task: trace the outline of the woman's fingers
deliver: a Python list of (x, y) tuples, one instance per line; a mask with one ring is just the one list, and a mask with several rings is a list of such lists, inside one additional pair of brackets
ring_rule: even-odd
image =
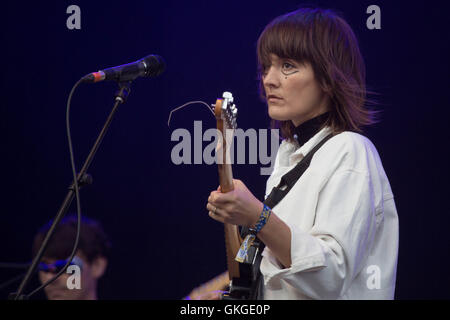
[(233, 202), (233, 196), (232, 192), (227, 193), (223, 193), (216, 191), (212, 191), (207, 201), (213, 204), (224, 205)]
[(209, 216), (213, 219), (219, 222), (224, 223), (225, 223), (224, 218), (218, 215), (213, 213), (214, 212), (209, 211)]
[(206, 208), (209, 211), (215, 214), (217, 210), (217, 207), (216, 207), (210, 203), (208, 201)]
[(209, 203), (208, 203), (206, 207), (209, 212), (209, 216), (215, 220), (218, 221), (222, 223), (224, 223), (223, 211), (213, 205)]

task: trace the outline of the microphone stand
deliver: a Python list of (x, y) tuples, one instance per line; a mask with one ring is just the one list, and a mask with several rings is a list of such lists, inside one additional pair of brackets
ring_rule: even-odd
[[(56, 227), (59, 223), (66, 213), (75, 195), (74, 181), (70, 186), (67, 194), (49, 230), (46, 235), (38, 252), (34, 258), (16, 293), (10, 293), (8, 300), (27, 300), (28, 296), (23, 294), (24, 289), (30, 280), (37, 266), (41, 259), (51, 237), (55, 231)], [(77, 180), (80, 187), (92, 183), (92, 177), (86, 173), (110, 125), (119, 105), (125, 102), (130, 92), (130, 87), (131, 81), (127, 82), (118, 82), (119, 88), (115, 95), (115, 102), (112, 110), (109, 115), (92, 148), (84, 163), (84, 164), (77, 177)]]

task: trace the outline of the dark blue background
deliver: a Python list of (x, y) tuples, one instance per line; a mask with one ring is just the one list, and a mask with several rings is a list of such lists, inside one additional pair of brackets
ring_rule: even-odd
[[(258, 98), (256, 75), (256, 40), (266, 24), (275, 17), (298, 8), (298, 1), (166, 1), (105, 2), (79, 1), (28, 2), (10, 1), (2, 4), (1, 35), (1, 168), (0, 261), (29, 261), (31, 241), (37, 228), (54, 216), (65, 194), (71, 175), (65, 129), (65, 105), (70, 88), (84, 74), (100, 69), (134, 61), (151, 53), (162, 55), (167, 63), (167, 71), (157, 79), (140, 79), (134, 82), (129, 100), (119, 110), (89, 172), (93, 175), (94, 184), (82, 190), (82, 210), (85, 215), (100, 220), (113, 241), (114, 249), (108, 270), (100, 285), (100, 299), (179, 299), (197, 285), (226, 269), (222, 225), (208, 218), (205, 207), (208, 194), (218, 186), (217, 169), (214, 165), (173, 165), (169, 154), (175, 142), (170, 141), (172, 130), (186, 128), (193, 132), (193, 120), (203, 120), (203, 130), (215, 127), (215, 121), (203, 106), (196, 105), (175, 113), (170, 129), (166, 126), (170, 109), (192, 100), (201, 100), (211, 103), (227, 89), (234, 94), (239, 110), (238, 125), (242, 128), (268, 128), (269, 122), (265, 105)], [(317, 1), (312, 3), (341, 11), (357, 35), (367, 66), (367, 84), (381, 95), (382, 122), (365, 132), (378, 149), (395, 196), (400, 222), (400, 243), (396, 297), (400, 299), (450, 298), (449, 224), (448, 195), (448, 129), (449, 87), (448, 12), (439, 2), (421, 1)], [(75, 93), (72, 104), (71, 122), (77, 163), (79, 168), (112, 106), (116, 83), (81, 85)], [(266, 177), (259, 174), (260, 165), (234, 165), (234, 175), (245, 182), (258, 198), (263, 199)], [(366, 29), (366, 7), (375, 3), (381, 7), (382, 30)], [(71, 3), (81, 7), (81, 30), (68, 30), (66, 9)], [(0, 270), (0, 282), (9, 279), (15, 272)], [(17, 287), (13, 286), (1, 292), (3, 298)], [(38, 283), (35, 278), (28, 291)]]

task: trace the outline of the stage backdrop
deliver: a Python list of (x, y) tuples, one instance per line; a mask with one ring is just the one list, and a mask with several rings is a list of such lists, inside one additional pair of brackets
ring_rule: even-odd
[[(194, 287), (226, 269), (223, 226), (209, 218), (205, 207), (209, 193), (218, 187), (217, 168), (201, 159), (196, 165), (191, 151), (191, 164), (175, 164), (171, 153), (178, 142), (170, 140), (174, 131), (184, 127), (195, 140), (195, 121), (201, 121), (201, 133), (216, 126), (212, 115), (203, 105), (197, 104), (174, 113), (170, 127), (166, 124), (170, 110), (189, 101), (201, 100), (211, 104), (225, 91), (232, 91), (239, 109), (238, 126), (243, 129), (268, 129), (270, 125), (265, 104), (259, 100), (256, 67), (256, 41), (264, 26), (275, 17), (298, 8), (301, 3), (294, 1), (100, 1), (77, 1), (15, 2), (2, 3), (1, 35), (1, 165), (2, 169), (0, 255), (1, 262), (25, 262), (30, 260), (31, 243), (36, 230), (55, 215), (67, 191), (71, 176), (65, 126), (65, 106), (70, 89), (79, 78), (90, 72), (134, 61), (149, 54), (160, 54), (167, 62), (166, 72), (158, 78), (135, 80), (128, 100), (119, 110), (89, 171), (93, 178), (93, 185), (83, 188), (81, 196), (83, 214), (101, 221), (112, 240), (113, 250), (108, 269), (100, 284), (99, 294), (102, 299), (180, 299)], [(379, 93), (382, 121), (365, 132), (378, 149), (394, 193), (400, 221), (400, 243), (396, 299), (449, 298), (450, 273), (448, 229), (450, 220), (448, 212), (448, 83), (449, 65), (447, 12), (441, 3), (426, 1), (319, 1), (311, 3), (340, 11), (356, 32), (367, 67), (367, 81), (369, 88)], [(80, 86), (73, 96), (71, 119), (76, 162), (79, 169), (112, 107), (117, 84), (111, 82)], [(267, 175), (261, 175), (261, 159), (252, 164), (247, 156), (245, 163), (234, 165), (234, 175), (245, 182), (258, 198), (263, 199)], [(374, 3), (381, 9), (381, 30), (367, 28), (367, 8)], [(66, 9), (77, 4), (81, 15), (79, 26), (70, 18), (73, 12)], [(1, 283), (21, 272), (2, 269), (0, 275)], [(2, 299), (17, 288), (17, 283), (1, 291)], [(204, 149), (210, 142), (196, 140)], [(35, 278), (27, 291), (38, 285)], [(74, 202), (69, 212), (75, 212)]]

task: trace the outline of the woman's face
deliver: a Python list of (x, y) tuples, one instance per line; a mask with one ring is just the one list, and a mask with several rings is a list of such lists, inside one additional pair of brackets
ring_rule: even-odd
[(281, 121), (291, 120), (295, 126), (327, 111), (329, 102), (328, 96), (323, 92), (315, 78), (314, 72), (310, 63), (303, 63), (290, 59), (279, 58), (277, 55), (271, 54), (271, 65), (266, 68), (263, 77), (263, 81), (268, 107), (269, 116), (273, 119)]

